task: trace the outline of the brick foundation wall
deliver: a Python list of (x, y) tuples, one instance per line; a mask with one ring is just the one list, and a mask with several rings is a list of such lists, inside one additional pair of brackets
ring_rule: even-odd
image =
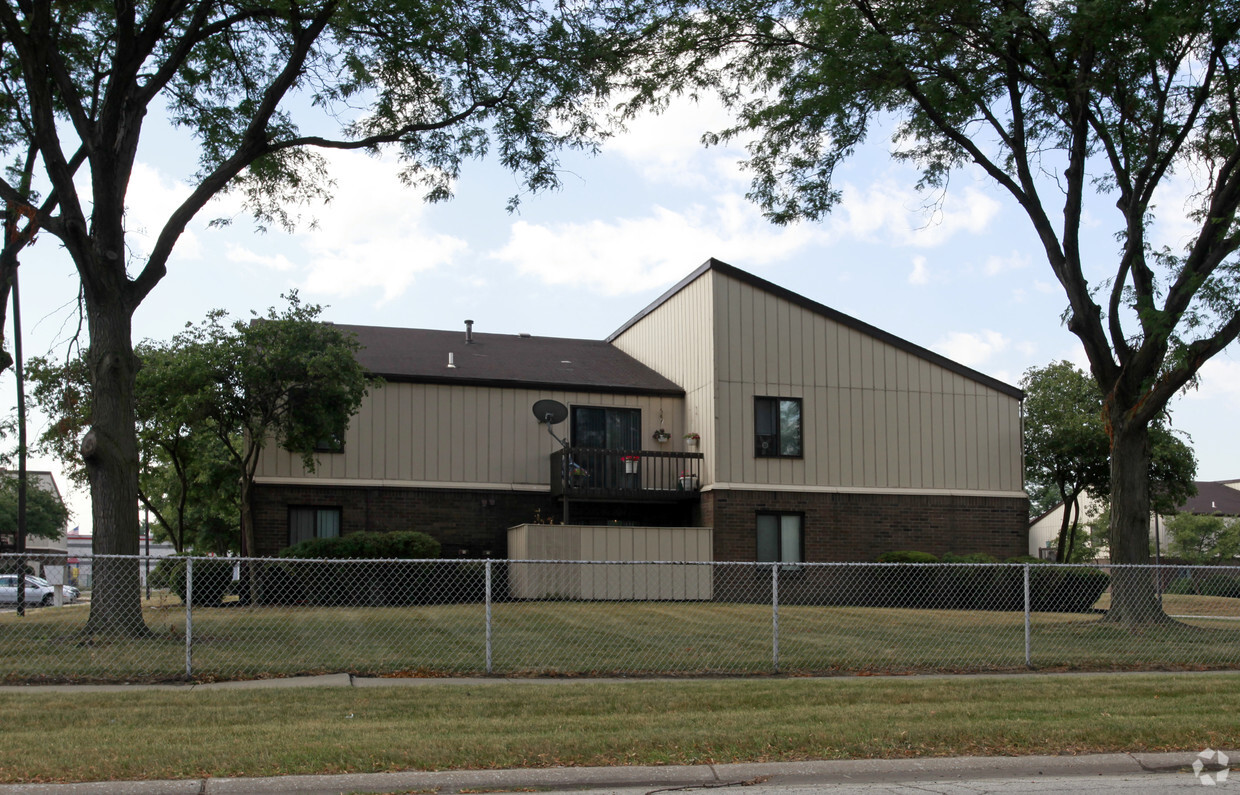
[[(478, 490), (313, 486), (256, 484), (253, 491), (253, 513), (256, 529), (256, 555), (269, 556), (288, 546), (288, 511), (291, 506), (337, 507), (341, 509), (341, 532), (415, 530), (429, 534), (443, 544), (442, 557), (507, 558), (507, 527), (534, 521), (536, 515), (559, 522), (563, 507), (546, 493)], [(656, 526), (695, 526), (697, 503), (653, 504), (630, 504), (575, 502), (570, 504), (570, 520), (575, 523)]]
[(1016, 498), (882, 494), (811, 493), (766, 491), (721, 490), (702, 493), (702, 525), (714, 527), (714, 559), (721, 561), (752, 561), (756, 559), (755, 514), (763, 510), (804, 514), (804, 553), (806, 562), (874, 561), (881, 553), (896, 550), (917, 550), (939, 555), (949, 552), (958, 554), (987, 553), (999, 559), (1027, 554), (1028, 499)]
[(507, 527), (534, 520), (537, 510), (543, 517), (558, 515), (559, 508), (546, 493), (472, 490), (313, 486), (256, 484), (253, 493), (253, 513), (256, 531), (256, 555), (271, 555), (288, 546), (288, 511), (291, 506), (341, 507), (341, 532), (413, 530), (428, 533), (443, 545), (442, 557), (507, 557)]

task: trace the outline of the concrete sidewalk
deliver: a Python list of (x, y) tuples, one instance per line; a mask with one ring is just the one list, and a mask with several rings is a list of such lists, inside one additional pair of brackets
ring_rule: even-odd
[[(985, 791), (1061, 791), (1065, 789), (1107, 791), (1135, 788), (1141, 792), (1202, 785), (1191, 766), (1197, 754), (1181, 752), (1152, 754), (1111, 754), (1070, 757), (999, 757), (860, 760), (651, 767), (567, 768), (363, 774), (60, 784), (0, 785), (0, 795), (227, 795), (282, 793), (314, 795), (333, 793), (438, 793), (538, 791), (608, 793), (643, 793), (691, 789), (720, 789), (749, 792), (812, 791), (835, 790), (890, 792), (926, 782), (963, 785), (969, 792), (978, 783), (985, 783)], [(1089, 783), (1100, 779), (1119, 782), (1114, 789)]]

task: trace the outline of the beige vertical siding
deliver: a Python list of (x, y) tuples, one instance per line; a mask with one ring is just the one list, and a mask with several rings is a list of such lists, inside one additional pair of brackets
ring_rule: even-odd
[[(682, 387), (687, 394), (678, 414), (665, 413), (665, 427), (672, 435), (671, 441), (659, 448), (673, 451), (700, 452), (705, 455), (702, 485), (712, 483), (712, 454), (716, 420), (714, 370), (713, 364), (718, 333), (728, 333), (713, 323), (718, 312), (713, 286), (717, 276), (713, 271), (707, 271), (667, 300), (655, 310), (632, 325), (613, 341), (617, 347)], [(700, 447), (687, 447), (682, 436), (688, 432), (701, 434)], [(649, 433), (656, 426), (643, 427)]]
[[(713, 278), (716, 342), (713, 360), (718, 370), (717, 424), (712, 447), (714, 480), (720, 483), (801, 487), (1021, 492), (1019, 405), (1018, 400), (873, 337), (738, 280), (715, 273)], [(801, 459), (756, 458), (753, 451), (753, 405), (755, 396), (801, 398), (805, 456)]]
[[(509, 582), (512, 595), (517, 598), (554, 598), (629, 600), (699, 600), (712, 598), (712, 574), (710, 566), (662, 565), (639, 564), (623, 565), (524, 563), (509, 562)], [(528, 524), (508, 529), (509, 560), (616, 561), (709, 561), (713, 559), (713, 531), (709, 528), (666, 528), (559, 526)]]
[[(605, 395), (577, 392), (399, 383), (395, 382), (372, 388), (346, 432), (343, 453), (318, 455), (316, 471), (308, 474), (302, 466), (300, 457), (271, 444), (264, 451), (256, 474), (260, 479), (331, 480), (392, 484), (423, 484), (543, 487), (549, 485), (549, 458), (560, 446), (533, 417), (531, 410), (536, 399), (551, 398), (569, 405), (585, 405), (636, 408), (642, 412), (643, 447), (656, 448), (651, 436), (662, 414), (666, 428), (675, 432), (685, 411), (680, 397)], [(560, 438), (569, 437), (568, 421), (554, 428)]]

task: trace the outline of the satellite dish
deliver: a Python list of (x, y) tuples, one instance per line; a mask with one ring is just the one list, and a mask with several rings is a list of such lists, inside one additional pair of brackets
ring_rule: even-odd
[(564, 421), (568, 416), (568, 408), (563, 404), (555, 400), (549, 399), (540, 399), (533, 404), (532, 410), (534, 415), (540, 422), (544, 422), (550, 425), (558, 424)]

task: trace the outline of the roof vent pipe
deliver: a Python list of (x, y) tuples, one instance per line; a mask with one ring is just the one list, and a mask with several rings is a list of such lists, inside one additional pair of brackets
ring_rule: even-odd
[(455, 369), (456, 366), (454, 362), (454, 353), (450, 352), (448, 354), (448, 361), (447, 368)]
[(473, 344), (472, 328), (474, 321), (469, 319), (468, 319), (463, 322), (465, 322), (466, 330), (466, 334), (465, 338), (466, 344)]

